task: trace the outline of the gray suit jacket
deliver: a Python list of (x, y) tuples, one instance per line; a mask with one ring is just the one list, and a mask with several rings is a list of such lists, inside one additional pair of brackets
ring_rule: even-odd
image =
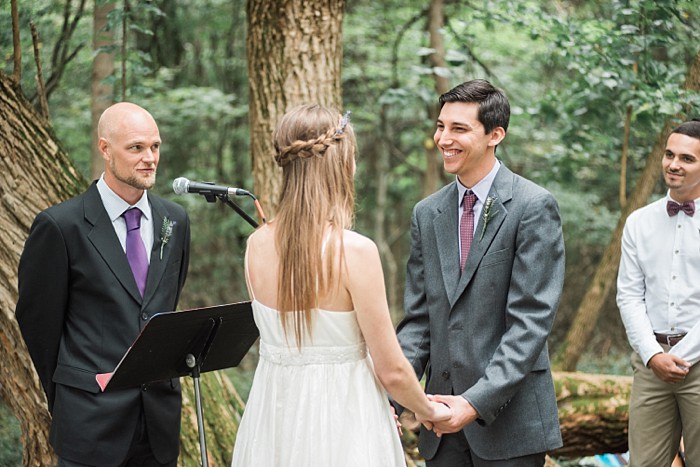
[[(458, 190), (455, 181), (418, 203), (414, 209), (411, 230), (411, 251), (408, 263), (405, 296), (405, 316), (397, 331), (402, 348), (420, 378), (426, 372), (426, 392), (430, 394), (452, 394), (464, 396), (481, 415), (477, 422), (467, 425), (463, 430), (471, 448), (478, 457), (493, 460), (510, 458), (549, 451), (562, 445), (557, 408), (547, 348), (547, 340), (559, 302), (564, 276), (564, 246), (557, 203), (549, 192), (512, 172), (502, 165), (495, 178), (489, 196), (494, 198), (488, 223), (484, 227), (484, 209), (479, 219), (465, 270), (460, 275), (458, 237)], [(423, 427), (418, 444), (422, 455), (429, 460), (436, 454), (440, 439)]]

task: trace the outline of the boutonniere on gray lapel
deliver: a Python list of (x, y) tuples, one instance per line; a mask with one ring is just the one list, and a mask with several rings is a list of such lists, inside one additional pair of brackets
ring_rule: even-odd
[(479, 240), (483, 239), (484, 234), (486, 229), (489, 222), (498, 211), (498, 210), (493, 211), (492, 209), (494, 201), (497, 199), (493, 196), (489, 196), (486, 201), (483, 210), (483, 224)]
[(161, 240), (160, 255), (160, 260), (162, 260), (163, 256), (164, 247), (169, 241), (172, 235), (173, 228), (176, 222), (170, 219), (166, 216), (163, 220), (160, 239)]

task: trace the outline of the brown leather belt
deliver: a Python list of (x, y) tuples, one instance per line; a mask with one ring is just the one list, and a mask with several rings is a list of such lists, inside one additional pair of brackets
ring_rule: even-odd
[(687, 333), (679, 334), (666, 334), (654, 333), (657, 342), (673, 347), (685, 337)]

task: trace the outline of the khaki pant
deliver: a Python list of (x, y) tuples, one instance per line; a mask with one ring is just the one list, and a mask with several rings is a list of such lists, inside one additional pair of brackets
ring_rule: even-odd
[[(634, 374), (629, 410), (629, 431), (630, 467), (661, 467), (670, 466), (677, 452), (682, 434), (684, 441), (687, 467), (700, 467), (700, 366), (691, 368), (684, 382), (673, 384), (666, 383), (657, 378), (651, 369), (647, 368), (635, 351), (631, 357)], [(670, 347), (662, 346), (666, 352)]]

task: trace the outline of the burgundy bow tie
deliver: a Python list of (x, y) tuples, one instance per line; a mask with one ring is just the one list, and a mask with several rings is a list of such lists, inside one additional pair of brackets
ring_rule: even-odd
[(677, 215), (681, 210), (689, 216), (693, 217), (695, 210), (695, 206), (694, 201), (688, 201), (681, 204), (673, 201), (669, 200), (666, 207), (668, 215), (673, 216)]

